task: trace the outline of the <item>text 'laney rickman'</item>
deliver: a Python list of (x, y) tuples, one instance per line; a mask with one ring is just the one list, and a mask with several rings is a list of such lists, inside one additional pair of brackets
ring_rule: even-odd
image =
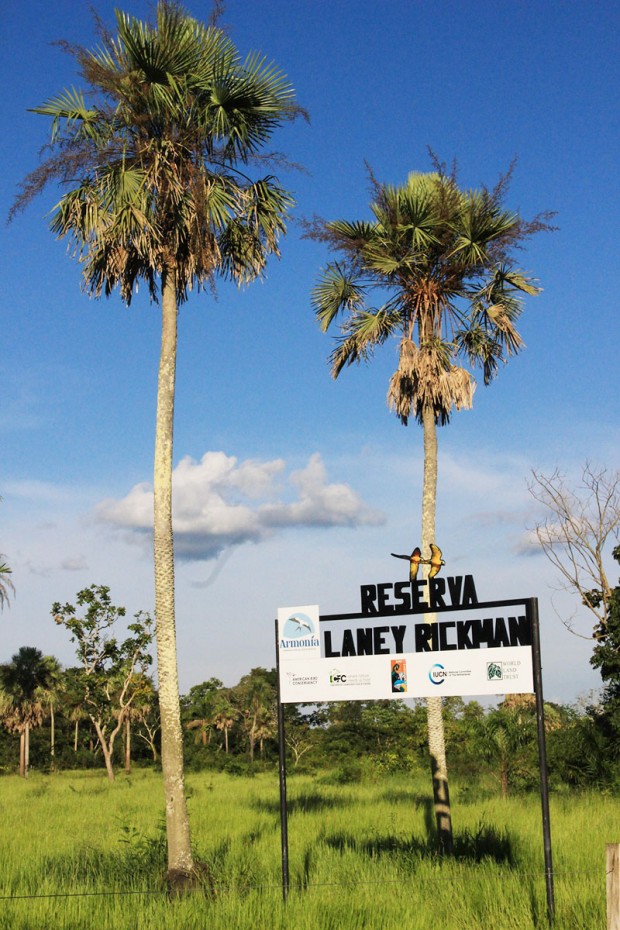
[(447, 651), (469, 649), (526, 646), (531, 646), (531, 626), (527, 616), (486, 618), (428, 623), (417, 623), (412, 628), (405, 625), (377, 626), (353, 629), (323, 631), (323, 653), (326, 658), (351, 657), (366, 655), (394, 654)]

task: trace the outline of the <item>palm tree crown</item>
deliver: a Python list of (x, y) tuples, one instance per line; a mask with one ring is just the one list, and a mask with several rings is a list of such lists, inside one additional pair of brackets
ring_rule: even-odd
[(139, 279), (146, 280), (152, 298), (157, 296), (157, 275), (173, 274), (178, 302), (186, 299), (189, 289), (211, 283), (216, 273), (244, 284), (262, 273), (268, 253), (277, 251), (277, 239), (284, 230), (283, 215), (293, 201), (271, 175), (254, 181), (233, 166), (259, 160), (259, 151), (280, 123), (300, 113), (293, 101), (293, 88), (275, 68), (254, 54), (242, 61), (233, 45), (220, 29), (198, 23), (172, 3), (159, 2), (155, 26), (116, 11), (118, 36), (105, 35), (98, 50), (73, 50), (94, 102), (88, 104), (82, 90), (67, 89), (33, 111), (52, 117), (52, 149), (57, 152), (27, 177), (12, 212), (21, 208), (52, 179), (71, 186), (55, 208), (51, 226), (59, 237), (70, 237), (83, 262), (86, 288), (95, 296), (108, 295), (118, 285), (127, 304)]
[[(326, 242), (342, 259), (328, 264), (312, 293), (313, 307), (324, 332), (340, 314), (345, 314), (338, 343), (330, 358), (334, 378), (346, 366), (369, 358), (375, 347), (394, 335), (400, 335), (400, 358), (388, 390), (388, 403), (405, 425), (412, 414), (422, 423), (424, 408), (432, 409), (436, 423), (447, 423), (452, 410), (471, 407), (475, 383), (471, 373), (462, 363), (483, 368), (485, 384), (491, 382), (500, 363), (523, 346), (515, 325), (521, 311), (520, 293), (537, 294), (539, 290), (528, 276), (511, 266), (511, 249), (535, 230), (546, 227), (544, 215), (529, 223), (501, 206), (508, 176), (502, 178), (494, 190), (460, 190), (454, 174), (448, 175), (439, 164), (432, 173), (411, 173), (403, 186), (380, 185), (372, 178), (375, 197), (371, 205), (373, 221), (315, 223), (309, 234)], [(369, 302), (378, 293), (377, 305)]]
[(58, 664), (53, 657), (45, 656), (36, 647), (22, 647), (13, 655), (10, 663), (0, 666), (0, 686), (2, 693), (2, 716), (5, 727), (20, 734), (20, 775), (28, 776), (29, 758), (29, 733), (30, 729), (41, 725), (45, 712), (45, 704), (49, 699), (54, 677)]

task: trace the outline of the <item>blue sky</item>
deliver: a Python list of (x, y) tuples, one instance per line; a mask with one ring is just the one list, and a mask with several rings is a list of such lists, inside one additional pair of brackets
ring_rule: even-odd
[[(489, 388), (478, 386), (472, 411), (457, 414), (441, 432), (437, 536), (450, 574), (472, 573), (482, 598), (540, 597), (546, 697), (568, 701), (599, 683), (588, 664), (591, 642), (569, 635), (560, 620), (576, 613), (576, 625), (588, 636), (589, 622), (572, 599), (552, 589), (558, 583), (543, 556), (524, 549), (523, 539), (538, 515), (526, 487), (531, 467), (577, 475), (585, 460), (617, 468), (619, 446), (615, 245), (618, 240), (618, 6), (610, 2), (461, 2), (228, 0), (222, 22), (242, 53), (258, 49), (285, 70), (312, 119), (282, 128), (273, 144), (306, 170), (279, 176), (296, 195), (296, 216), (365, 218), (369, 197), (365, 160), (383, 182), (403, 183), (409, 171), (429, 169), (427, 145), (449, 162), (457, 157), (462, 185), (492, 184), (516, 155), (519, 161), (507, 203), (529, 217), (544, 209), (557, 210), (558, 232), (532, 238), (520, 264), (539, 279), (545, 292), (527, 305), (520, 328), (527, 346)], [(371, 365), (347, 370), (335, 384), (326, 364), (331, 342), (315, 325), (308, 295), (327, 256), (322, 246), (302, 239), (294, 222), (265, 281), (240, 292), (229, 286), (191, 299), (180, 315), (175, 453), (179, 563), (177, 573), (179, 663), (183, 690), (215, 674), (229, 684), (254, 665), (273, 665), (273, 619), (279, 606), (318, 603), (323, 613), (357, 610), (361, 583), (398, 580), (401, 571), (388, 552), (406, 551), (419, 541), (422, 435), (415, 423), (404, 429), (385, 407), (387, 384), (396, 362), (396, 344), (384, 346)], [(35, 645), (71, 664), (73, 647), (48, 615), (52, 602), (70, 600), (90, 582), (110, 585), (114, 601), (133, 611), (153, 608), (153, 587), (145, 522), (152, 462), (160, 315), (141, 293), (128, 311), (117, 298), (95, 303), (80, 293), (80, 269), (48, 231), (45, 216), (57, 199), (52, 189), (1, 231), (4, 294), (0, 370), (0, 548), (13, 568), (17, 595), (0, 619), (2, 661), (22, 645)], [(60, 39), (92, 46), (95, 36), (88, 3), (31, 0), (5, 9), (0, 40), (5, 119), (0, 145), (3, 214), (47, 138), (47, 120), (26, 111), (76, 80), (72, 59), (50, 43)], [(211, 4), (194, 1), (185, 6), (197, 18), (208, 18)], [(121, 9), (148, 16), (149, 4), (127, 0)], [(105, 23), (113, 23), (113, 2), (95, 4)]]

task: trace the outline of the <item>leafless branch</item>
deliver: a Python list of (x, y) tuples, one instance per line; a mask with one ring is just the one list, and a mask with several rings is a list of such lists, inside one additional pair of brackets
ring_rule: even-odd
[(545, 554), (564, 580), (564, 589), (579, 593), (581, 601), (596, 617), (595, 633), (604, 630), (612, 590), (605, 567), (608, 540), (618, 540), (620, 532), (620, 471), (610, 471), (605, 468), (596, 468), (587, 462), (583, 469), (580, 484), (573, 489), (557, 468), (550, 476), (534, 470), (529, 488), (531, 495), (548, 511), (548, 516), (533, 529)]

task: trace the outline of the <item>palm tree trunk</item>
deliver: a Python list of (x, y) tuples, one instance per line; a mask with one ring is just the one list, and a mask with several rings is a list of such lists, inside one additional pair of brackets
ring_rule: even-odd
[(162, 753), (162, 765), (165, 801), (168, 854), (168, 876), (177, 888), (184, 875), (190, 876), (194, 869), (184, 784), (183, 749), (177, 666), (174, 585), (174, 556), (172, 522), (172, 477), (173, 427), (177, 337), (177, 306), (174, 269), (166, 269), (162, 275), (162, 336), (158, 383), (154, 473), (154, 552), (156, 633)]
[(503, 799), (507, 798), (508, 794), (508, 769), (506, 761), (502, 761), (501, 768), (501, 795)]
[(52, 702), (50, 702), (50, 768), (53, 772), (55, 768), (55, 719), (54, 706)]
[(24, 733), (24, 777), (28, 779), (29, 773), (29, 757), (30, 735), (30, 725), (26, 722)]
[(77, 753), (78, 747), (78, 738), (79, 724), (79, 720), (77, 717), (75, 721), (74, 734), (74, 753)]
[(19, 734), (19, 771), (20, 777), (25, 777), (25, 731), (21, 730)]
[[(435, 815), (439, 849), (441, 853), (451, 853), (453, 849), (453, 838), (446, 757), (442, 701), (440, 697), (427, 699), (428, 742), (432, 776)], [(437, 480), (437, 432), (434, 411), (428, 404), (423, 411), (424, 455), (424, 470), (422, 508), (422, 550), (425, 555), (429, 552), (431, 543), (435, 541), (435, 527)], [(426, 618), (428, 622), (436, 622), (436, 615), (429, 614)], [(428, 575), (428, 566), (424, 566), (424, 575)]]
[(255, 734), (255, 723), (253, 720), (252, 725), (249, 734), (249, 751), (250, 763), (253, 763), (254, 759), (254, 752), (256, 739)]

